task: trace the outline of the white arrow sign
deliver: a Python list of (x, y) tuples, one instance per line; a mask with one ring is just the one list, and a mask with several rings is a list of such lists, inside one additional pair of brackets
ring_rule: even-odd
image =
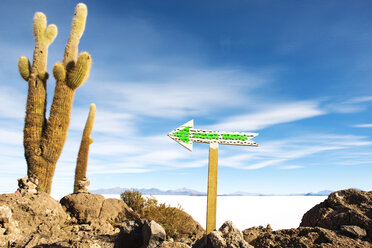
[(200, 143), (215, 143), (229, 145), (257, 146), (259, 145), (250, 139), (258, 135), (258, 133), (231, 132), (217, 131), (205, 130), (193, 129), (194, 124), (193, 119), (169, 133), (168, 132), (168, 136), (191, 151), (193, 146), (193, 142)]

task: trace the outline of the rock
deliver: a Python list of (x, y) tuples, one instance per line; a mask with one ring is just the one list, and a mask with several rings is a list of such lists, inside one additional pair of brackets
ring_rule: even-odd
[(0, 224), (5, 223), (9, 223), (11, 219), (12, 213), (11, 209), (8, 206), (4, 205), (5, 206), (0, 206)]
[(144, 224), (144, 220), (137, 220), (135, 221), (124, 221), (120, 227), (120, 231), (116, 239), (114, 248), (115, 247), (119, 248), (124, 247), (128, 247), (138, 248), (142, 246), (143, 242), (142, 232), (142, 228)]
[(184, 243), (171, 241), (165, 241), (158, 247), (161, 248), (191, 248), (191, 247)]
[(220, 228), (218, 231), (213, 231), (206, 237), (208, 242), (205, 242), (205, 237), (198, 240), (193, 246), (195, 248), (220, 248), (224, 247), (233, 248), (254, 248), (244, 240), (242, 232), (234, 225), (232, 221), (226, 221)]
[(362, 238), (366, 236), (367, 234), (365, 229), (361, 228), (358, 226), (346, 225), (342, 225), (340, 229), (342, 232), (356, 238)]
[(254, 240), (259, 236), (267, 233), (271, 233), (272, 231), (272, 229), (270, 225), (266, 225), (268, 226), (265, 228), (262, 226), (249, 228), (242, 231), (244, 239), (246, 242), (250, 243)]
[[(121, 221), (129, 216), (135, 216), (135, 213), (129, 212), (125, 203), (121, 204), (119, 200), (103, 200), (100, 208), (96, 207), (98, 218), (92, 218), (92, 223), (82, 222), (78, 222), (74, 216), (86, 217), (93, 216), (89, 209), (81, 207), (81, 205), (92, 206), (102, 197), (86, 197), (69, 199), (68, 203), (75, 206), (70, 206), (71, 212), (65, 212), (61, 204), (45, 193), (30, 194), (28, 191), (23, 193), (5, 194), (0, 195), (0, 215), (2, 216), (0, 226), (0, 247), (66, 247), (87, 248), (96, 247), (113, 248), (116, 237), (120, 230), (114, 227), (115, 221)], [(78, 201), (83, 198), (82, 202)]]
[(162, 242), (166, 239), (166, 233), (163, 227), (162, 227), (157, 223), (155, 221), (151, 220), (152, 221), (145, 222), (145, 224), (142, 229), (144, 243), (145, 247), (152, 248), (156, 248)]
[(136, 220), (140, 218), (139, 215), (129, 208), (123, 200), (117, 199), (109, 198), (104, 200), (102, 207), (100, 212), (99, 219), (113, 223), (120, 223), (126, 220)]
[[(219, 231), (224, 239), (227, 246), (227, 247), (234, 248), (245, 248), (252, 247), (244, 240), (242, 232), (234, 225), (232, 221), (227, 221), (220, 227)], [(222, 247), (220, 246), (215, 246), (218, 247)]]
[(137, 220), (135, 221), (124, 221), (120, 228), (120, 232), (117, 237), (115, 243), (115, 247), (142, 248), (154, 248), (159, 247), (164, 240), (165, 240), (166, 236), (165, 230), (158, 224), (154, 221)]
[(12, 212), (10, 208), (8, 206), (4, 205), (5, 206), (0, 206), (0, 234), (3, 235), (15, 235), (19, 233), (20, 231), (18, 228), (18, 223), (17, 221), (13, 221), (11, 217), (12, 217)]
[[(180, 227), (177, 231), (177, 234), (173, 236), (174, 240), (175, 241), (184, 243), (190, 246), (191, 246), (205, 234), (205, 230), (203, 228), (198, 222), (193, 219), (191, 215), (190, 215), (184, 211), (178, 208), (171, 208), (173, 212), (176, 219), (175, 222), (177, 222), (177, 226)], [(168, 236), (172, 236), (170, 235), (167, 233)]]
[(78, 181), (77, 188), (77, 192), (73, 192), (76, 193), (88, 193), (88, 188), (86, 187), (90, 185), (90, 182), (88, 178), (86, 177), (82, 178), (82, 179)]
[(226, 242), (221, 232), (217, 231), (212, 231), (208, 236), (208, 240), (212, 246), (213, 247), (227, 247)]
[(72, 218), (75, 218), (78, 223), (85, 224), (90, 224), (94, 222), (100, 222), (101, 224), (105, 222), (111, 223), (113, 225), (117, 224), (118, 225), (125, 220), (134, 220), (139, 219), (139, 216), (126, 205), (122, 200), (116, 199), (106, 199), (101, 195), (97, 194), (85, 193), (79, 193), (75, 194), (71, 194), (64, 197), (59, 201), (65, 210), (69, 213)]
[(284, 247), (289, 248), (329, 248), (344, 248), (348, 247), (359, 248), (363, 248), (372, 247), (371, 243), (358, 239), (354, 239), (343, 235), (339, 235), (336, 231), (326, 229), (318, 227), (300, 227), (296, 229), (287, 229), (270, 232), (263, 234), (259, 236), (249, 244), (253, 245), (256, 248), (262, 248), (275, 247), (280, 248)]
[(4, 235), (10, 235), (8, 234), (16, 235), (20, 233), (20, 229), (18, 228), (19, 224), (18, 226), (18, 221), (12, 221), (4, 225), (5, 231)]
[(105, 200), (103, 196), (98, 194), (84, 193), (77, 194), (71, 194), (64, 197), (59, 201), (63, 207), (70, 215), (72, 217), (76, 219), (78, 223), (91, 223), (92, 219), (98, 219), (104, 200)]
[(36, 194), (20, 193), (8, 194), (0, 194), (0, 206), (7, 206), (12, 212), (11, 218), (14, 222), (18, 223), (21, 234), (27, 236), (33, 233), (37, 232), (39, 226), (45, 225), (48, 235), (62, 226), (69, 218), (61, 206), (57, 201), (47, 194), (42, 192)]
[(29, 176), (28, 178), (28, 176), (18, 179), (18, 184), (20, 193), (29, 193), (36, 194), (37, 192), (38, 179), (33, 175)]
[(304, 214), (300, 226), (305, 227), (313, 227), (317, 226), (337, 231), (340, 230), (342, 225), (351, 226), (358, 226), (358, 227), (366, 230), (368, 238), (372, 240), (372, 191), (366, 192), (353, 189), (343, 190), (334, 192), (324, 201), (314, 207)]
[[(61, 228), (69, 218), (69, 217), (63, 210), (60, 204), (46, 193), (41, 193), (31, 194), (28, 192), (22, 192), (24, 193), (4, 194), (0, 195), (0, 206), (4, 207), (1, 209), (10, 209), (12, 213), (11, 218), (7, 218), (9, 223), (2, 223), (3, 235), (0, 235), (0, 247), (35, 247), (30, 245), (39, 242), (53, 242), (59, 239), (56, 237), (60, 235)], [(36, 238), (42, 234), (43, 239)]]

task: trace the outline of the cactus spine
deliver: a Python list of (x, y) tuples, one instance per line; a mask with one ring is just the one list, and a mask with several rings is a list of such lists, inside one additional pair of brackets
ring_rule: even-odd
[(24, 139), (25, 155), (28, 168), (27, 172), (28, 176), (35, 175), (39, 181), (39, 186), (38, 190), (50, 193), (56, 164), (59, 158), (66, 139), (70, 118), (73, 99), (75, 90), (84, 83), (89, 74), (91, 63), (91, 57), (86, 51), (78, 56), (78, 44), (84, 30), (87, 13), (87, 8), (85, 4), (79, 3), (76, 7), (74, 15), (69, 39), (65, 49), (63, 63), (57, 63), (53, 69), (53, 74), (56, 80), (55, 90), (49, 118), (46, 118), (46, 83), (49, 76), (46, 71), (48, 47), (53, 41), (57, 34), (57, 27), (53, 25), (46, 26), (47, 22), (45, 15), (39, 12), (36, 13), (33, 20), (33, 31), (35, 42), (32, 66), (27, 58), (22, 56), (18, 62), (18, 68), (22, 78), (28, 82), (28, 93), (24, 132)]
[(95, 116), (96, 111), (96, 107), (95, 104), (91, 104), (89, 113), (85, 126), (82, 137), (78, 155), (76, 167), (75, 171), (74, 192), (75, 193), (79, 192), (78, 191), (78, 187), (79, 181), (86, 177), (87, 166), (88, 162), (89, 146), (93, 143), (93, 139), (90, 137), (93, 127)]

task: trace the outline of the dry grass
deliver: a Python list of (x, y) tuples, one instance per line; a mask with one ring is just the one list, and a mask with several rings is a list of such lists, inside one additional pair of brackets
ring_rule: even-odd
[(153, 220), (162, 226), (166, 232), (167, 236), (177, 240), (194, 229), (194, 222), (191, 216), (184, 212), (181, 206), (175, 207), (171, 207), (168, 205), (163, 203), (158, 205), (158, 201), (155, 198), (151, 197), (147, 199), (143, 198), (141, 193), (135, 190), (131, 191), (127, 190), (120, 195), (120, 196), (123, 201), (130, 207), (139, 214), (141, 218), (148, 220)]

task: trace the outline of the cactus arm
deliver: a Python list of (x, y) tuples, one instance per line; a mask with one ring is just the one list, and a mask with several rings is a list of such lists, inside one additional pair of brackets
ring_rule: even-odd
[(25, 81), (28, 81), (30, 77), (31, 71), (31, 66), (29, 60), (24, 56), (23, 56), (19, 58), (18, 63), (18, 69), (21, 76)]
[(54, 25), (50, 25), (46, 27), (47, 20), (45, 14), (38, 12), (34, 15), (33, 24), (33, 31), (35, 43), (32, 66), (28, 67), (29, 61), (26, 66), (26, 57), (21, 57), (19, 61), (19, 69), (23, 78), (28, 80), (28, 92), (25, 121), (24, 134), (24, 139), (25, 155), (28, 167), (28, 175), (32, 174), (37, 175), (40, 169), (42, 157), (40, 157), (42, 152), (41, 150), (40, 143), (43, 129), (45, 124), (46, 98), (46, 81), (48, 77), (46, 72), (48, 48), (53, 41), (57, 34), (57, 27)]
[(77, 61), (72, 70), (68, 72), (67, 77), (67, 82), (66, 82), (69, 87), (74, 90), (81, 86), (86, 80), (88, 78), (90, 71), (91, 66), (91, 62), (92, 62), (90, 54), (86, 52), (82, 52), (79, 56)]
[(53, 76), (55, 77), (56, 81), (60, 81), (60, 82), (65, 80), (66, 74), (66, 72), (64, 66), (60, 63), (56, 63), (54, 67), (53, 68)]
[(46, 70), (47, 59), (48, 49), (49, 45), (52, 43), (57, 35), (57, 27), (52, 24), (47, 27), (46, 24), (47, 22), (46, 17), (42, 12), (37, 12), (34, 16), (33, 27), (33, 31), (35, 43), (35, 47), (34, 51), (32, 67), (32, 72), (36, 75), (41, 72), (47, 71)]
[(90, 137), (93, 127), (95, 116), (96, 111), (96, 107), (95, 104), (91, 104), (89, 113), (85, 126), (82, 137), (78, 155), (76, 167), (75, 171), (74, 192), (75, 193), (77, 193), (79, 181), (83, 179), (86, 175), (88, 160), (89, 150), (89, 146), (93, 143), (93, 139)]
[(87, 13), (87, 7), (84, 3), (80, 3), (76, 6), (75, 11), (75, 13), (73, 18), (72, 25), (69, 38), (65, 48), (65, 51), (63, 59), (63, 65), (67, 68), (68, 68), (70, 64), (74, 64), (76, 62), (78, 54), (78, 45), (85, 28)]

